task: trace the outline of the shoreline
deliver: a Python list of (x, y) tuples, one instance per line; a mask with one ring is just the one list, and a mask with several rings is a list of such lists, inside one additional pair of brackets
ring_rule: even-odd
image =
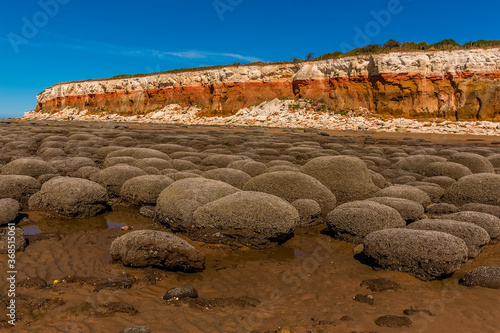
[(372, 113), (368, 109), (360, 108), (355, 111), (350, 111), (346, 114), (320, 111), (314, 111), (315, 106), (308, 102), (300, 102), (275, 99), (252, 107), (240, 109), (235, 115), (224, 117), (200, 117), (199, 113), (204, 110), (194, 107), (185, 107), (175, 104), (170, 104), (158, 110), (150, 112), (144, 115), (124, 116), (106, 113), (91, 113), (87, 110), (80, 110), (76, 108), (68, 108), (56, 113), (43, 113), (35, 111), (26, 112), (24, 116), (16, 119), (31, 121), (45, 121), (49, 120), (60, 121), (87, 121), (188, 125), (243, 126), (300, 129), (332, 130), (349, 131), (364, 131), (388, 133), (450, 134), (500, 136), (500, 123), (487, 121), (453, 121), (441, 119), (423, 120), (381, 117)]

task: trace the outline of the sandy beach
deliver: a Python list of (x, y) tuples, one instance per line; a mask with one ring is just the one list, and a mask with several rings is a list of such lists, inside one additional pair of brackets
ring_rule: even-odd
[[(282, 244), (266, 249), (253, 249), (242, 245), (209, 243), (195, 239), (183, 232), (176, 234), (205, 255), (205, 270), (193, 273), (176, 272), (155, 267), (137, 268), (125, 266), (110, 256), (110, 244), (121, 235), (140, 230), (168, 231), (155, 219), (139, 214), (139, 207), (128, 203), (117, 195), (109, 200), (109, 210), (94, 217), (69, 219), (44, 209), (32, 210), (26, 201), (17, 218), (17, 227), (22, 228), (27, 242), (25, 250), (17, 253), (17, 325), (7, 330), (14, 332), (116, 332), (132, 326), (148, 326), (152, 332), (456, 332), (470, 331), (497, 332), (500, 290), (459, 285), (459, 281), (468, 271), (481, 266), (500, 266), (500, 248), (498, 244), (487, 245), (476, 258), (468, 260), (449, 277), (431, 281), (424, 281), (408, 273), (375, 269), (363, 259), (358, 246), (332, 237), (323, 218), (310, 227), (296, 227), (292, 237)], [(34, 156), (58, 168), (54, 175), (38, 178), (42, 184), (59, 175), (75, 177), (68, 165), (61, 167), (60, 162), (75, 156), (90, 158), (95, 164), (95, 172), (111, 164), (102, 147), (151, 147), (155, 144), (168, 143), (178, 151), (168, 153), (174, 162), (178, 157), (193, 164), (196, 169), (171, 170), (169, 178), (198, 177), (208, 170), (221, 168), (207, 162), (210, 155), (246, 156), (268, 168), (273, 160), (288, 161), (287, 166), (299, 168), (318, 156), (350, 155), (361, 159), (390, 185), (423, 181), (424, 175), (408, 171), (390, 175), (391, 166), (402, 158), (419, 154), (445, 156), (449, 151), (466, 152), (491, 156), (500, 152), (495, 137), (489, 136), (326, 131), (322, 134), (300, 130), (214, 127), (127, 123), (67, 122), (30, 122), (24, 121), (2, 122), (2, 160), (6, 164), (19, 158)], [(161, 298), (168, 289), (190, 284), (198, 291), (199, 298), (167, 301)], [(409, 318), (412, 325), (394, 328), (375, 323), (377, 319), (387, 315)], [(427, 217), (438, 218), (444, 214), (430, 208), (441, 203), (439, 196), (424, 206)], [(374, 287), (370, 291), (366, 281), (380, 278), (392, 281), (388, 289)], [(5, 271), (2, 271), (1, 289), (7, 289)], [(132, 164), (136, 158), (120, 162)], [(2, 262), (6, 262), (8, 255), (2, 254)], [(150, 168), (148, 174), (161, 172)]]

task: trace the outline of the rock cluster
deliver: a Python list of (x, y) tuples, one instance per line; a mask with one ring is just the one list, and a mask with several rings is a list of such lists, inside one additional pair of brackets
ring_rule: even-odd
[[(228, 246), (233, 249), (259, 249), (279, 246), (298, 233), (318, 232), (312, 226), (326, 222), (329, 234), (337, 239), (364, 244), (364, 251), (357, 249), (358, 256), (381, 268), (409, 272), (423, 279), (436, 279), (452, 275), (466, 260), (474, 258), (489, 244), (495, 244), (500, 238), (500, 181), (495, 156), (500, 154), (500, 147), (481, 142), (441, 145), (408, 136), (398, 139), (381, 138), (364, 133), (353, 135), (326, 135), (314, 130), (298, 131), (248, 127), (235, 129), (106, 123), (68, 125), (64, 123), (47, 123), (33, 127), (26, 122), (0, 123), (0, 225), (22, 221), (21, 209), (28, 214), (35, 210), (70, 218), (88, 218), (105, 212), (108, 208), (123, 205), (133, 206), (159, 227), (212, 248)], [(126, 265), (141, 267), (151, 266), (177, 270), (203, 270), (203, 255), (178, 236), (157, 231), (132, 231), (117, 239), (111, 249), (115, 259)], [(19, 244), (19, 250), (27, 245)]]

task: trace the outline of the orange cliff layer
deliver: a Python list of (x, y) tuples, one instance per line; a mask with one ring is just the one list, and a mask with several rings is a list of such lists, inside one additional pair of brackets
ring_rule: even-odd
[(450, 51), (416, 52), (400, 52), (297, 63), (243, 66), (231, 66), (214, 69), (176, 73), (167, 73), (121, 79), (86, 81), (56, 84), (38, 95), (37, 111), (56, 112), (68, 107), (126, 115), (146, 113), (172, 103), (205, 107), (204, 116), (235, 114), (241, 108), (259, 104), (275, 98), (303, 98), (321, 100), (337, 111), (363, 107), (379, 114), (388, 114), (411, 118), (434, 117), (463, 120), (487, 120), (500, 121), (500, 48)]

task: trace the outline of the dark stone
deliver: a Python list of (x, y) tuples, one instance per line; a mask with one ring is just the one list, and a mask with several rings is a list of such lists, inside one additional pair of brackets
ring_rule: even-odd
[(27, 278), (19, 281), (17, 284), (18, 287), (33, 288), (41, 289), (49, 287), (49, 285), (45, 280), (38, 276), (37, 276), (33, 278)]
[(37, 178), (42, 175), (47, 174), (53, 174), (57, 173), (56, 169), (49, 163), (45, 161), (35, 158), (21, 158), (13, 160), (1, 168), (1, 175), (23, 175), (32, 177)]
[(154, 206), (142, 206), (139, 211), (139, 214), (146, 217), (151, 218), (153, 218), (155, 215), (156, 211), (156, 207)]
[(376, 319), (375, 322), (378, 326), (385, 327), (397, 328), (402, 327), (411, 327), (412, 323), (411, 319), (407, 317), (398, 316), (392, 315), (385, 315), (387, 316), (383, 316)]
[(105, 310), (102, 312), (98, 312), (97, 315), (99, 317), (106, 317), (111, 316), (117, 313), (124, 313), (130, 315), (134, 315), (138, 313), (138, 310), (133, 306), (127, 303), (121, 302), (111, 302), (103, 305), (103, 306)]
[(396, 209), (403, 219), (408, 222), (414, 221), (420, 219), (424, 213), (424, 209), (422, 205), (412, 200), (405, 199), (401, 198), (385, 197), (374, 197), (366, 200), (376, 202)]
[(149, 333), (151, 332), (149, 328), (146, 326), (132, 326), (134, 327), (129, 327), (121, 331), (120, 333)]
[(112, 302), (104, 304), (98, 305), (93, 305), (88, 302), (84, 302), (66, 310), (67, 314), (76, 316), (81, 315), (88, 315), (100, 318), (105, 317), (109, 317), (113, 316), (117, 313), (124, 313), (130, 315), (134, 315), (138, 313), (138, 310), (133, 306), (127, 303), (121, 302)]
[(363, 280), (360, 285), (361, 286), (367, 286), (371, 291), (380, 292), (386, 291), (388, 290), (392, 290), (396, 291), (402, 287), (397, 283), (383, 278), (379, 278), (377, 279), (373, 279)]
[(188, 285), (184, 285), (179, 287), (173, 288), (167, 291), (165, 295), (163, 297), (164, 300), (178, 299), (193, 298), (198, 298), (198, 293), (196, 289)]
[(94, 283), (95, 287), (94, 292), (97, 292), (104, 288), (113, 289), (129, 289), (138, 280), (134, 277), (127, 273), (126, 273), (121, 276), (122, 277), (117, 277), (109, 279), (104, 279), (98, 280)]
[(426, 309), (416, 309), (412, 307), (408, 308), (410, 309), (405, 309), (403, 312), (404, 315), (411, 316), (416, 315), (420, 313), (423, 313), (429, 316), (436, 316), (432, 312)]
[(375, 300), (374, 299), (373, 295), (366, 294), (368, 295), (357, 294), (354, 298), (355, 301), (368, 304), (371, 305), (373, 305)]
[(495, 267), (483, 266), (474, 269), (468, 272), (459, 282), (462, 285), (470, 287), (477, 286), (494, 289), (500, 289), (500, 267)]
[(245, 296), (241, 296), (237, 298), (231, 297), (223, 299), (223, 304), (226, 306), (235, 306), (243, 308), (246, 307), (256, 307), (261, 303), (259, 300), (252, 297)]
[(497, 243), (500, 238), (500, 219), (493, 215), (485, 213), (472, 211), (462, 211), (457, 213), (445, 215), (440, 218), (447, 219), (459, 221), (472, 223), (484, 229), (488, 233), (491, 238), (490, 244)]
[(134, 205), (140, 206), (141, 205), (152, 205), (156, 204), (157, 199), (160, 193), (168, 186), (174, 182), (171, 178), (161, 175), (144, 175), (142, 176), (134, 177), (124, 182), (120, 191), (120, 197)]
[(28, 235), (24, 237), (28, 240), (28, 244), (32, 244), (35, 242), (37, 242), (43, 240), (53, 240), (57, 241), (61, 240), (61, 235), (56, 233), (39, 233), (41, 234), (32, 235)]
[(63, 281), (67, 283), (78, 283), (82, 285), (87, 285), (85, 284), (94, 285), (98, 280), (98, 278), (94, 277), (85, 277), (74, 275), (75, 276), (70, 276), (68, 275), (61, 279)]
[(214, 298), (210, 299), (204, 298), (189, 298), (182, 300), (185, 302), (191, 307), (197, 309), (206, 310), (210, 310), (219, 307), (237, 307), (241, 308), (250, 307), (254, 307), (258, 306), (261, 302), (253, 297), (242, 296), (237, 298), (233, 297), (221, 298)]

